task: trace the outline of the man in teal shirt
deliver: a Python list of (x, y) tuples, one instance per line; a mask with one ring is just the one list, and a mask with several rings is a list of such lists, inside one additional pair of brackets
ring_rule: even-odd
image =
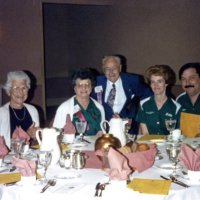
[(187, 63), (180, 68), (179, 73), (179, 79), (181, 80), (181, 84), (183, 89), (185, 92), (179, 95), (176, 100), (177, 100), (177, 102), (181, 104), (182, 108), (182, 112), (190, 113), (195, 114), (200, 114), (200, 63)]

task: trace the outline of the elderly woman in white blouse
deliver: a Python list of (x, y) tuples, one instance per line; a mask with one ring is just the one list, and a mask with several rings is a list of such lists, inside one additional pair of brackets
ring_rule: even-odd
[(5, 142), (8, 147), (10, 147), (10, 140), (14, 131), (16, 127), (20, 127), (29, 134), (31, 138), (35, 138), (35, 133), (39, 126), (39, 117), (38, 112), (35, 107), (29, 104), (25, 103), (26, 100), (28, 96), (28, 92), (30, 88), (30, 79), (28, 75), (23, 71), (12, 71), (7, 74), (7, 79), (4, 85), (3, 84), (3, 88), (8, 96), (10, 97), (10, 101), (1, 107), (0, 108), (0, 136), (4, 136)]

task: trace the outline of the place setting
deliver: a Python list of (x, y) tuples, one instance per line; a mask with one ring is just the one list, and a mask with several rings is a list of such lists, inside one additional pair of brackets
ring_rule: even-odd
[(91, 143), (92, 142), (85, 138), (84, 134), (87, 127), (87, 122), (85, 121), (76, 121), (74, 126), (71, 120), (70, 115), (67, 115), (66, 120), (65, 127), (64, 125), (62, 136), (61, 142), (68, 146), (69, 148), (73, 149), (77, 149), (85, 147), (91, 144)]
[(191, 186), (200, 185), (200, 159), (199, 161), (200, 153), (200, 148), (194, 149), (189, 146), (190, 145), (184, 144), (181, 147), (181, 151), (179, 155), (179, 157), (180, 163), (183, 168), (181, 172), (180, 178), (186, 182), (187, 184)]

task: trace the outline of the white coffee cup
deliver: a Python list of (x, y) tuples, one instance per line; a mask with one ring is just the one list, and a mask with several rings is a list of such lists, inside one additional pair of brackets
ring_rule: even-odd
[(63, 134), (63, 140), (61, 140), (65, 143), (73, 143), (75, 136), (75, 134)]
[(200, 182), (200, 171), (196, 171), (188, 170), (188, 177), (191, 182), (195, 183)]
[(176, 141), (180, 139), (181, 135), (181, 130), (180, 129), (176, 129), (172, 131), (172, 140)]

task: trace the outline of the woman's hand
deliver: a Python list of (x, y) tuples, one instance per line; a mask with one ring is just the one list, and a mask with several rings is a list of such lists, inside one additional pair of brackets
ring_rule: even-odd
[(36, 137), (36, 131), (40, 128), (35, 126), (35, 122), (33, 122), (33, 124), (28, 128), (27, 132), (29, 136), (33, 139), (37, 138)]

